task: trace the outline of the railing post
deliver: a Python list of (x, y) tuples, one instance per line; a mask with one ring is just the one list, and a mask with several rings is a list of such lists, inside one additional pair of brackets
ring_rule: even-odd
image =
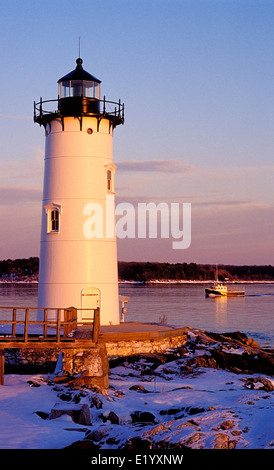
[(71, 307), (69, 308), (64, 310), (64, 337), (67, 337), (71, 331), (72, 331), (77, 328), (77, 310), (75, 307)]
[(60, 342), (60, 338), (61, 322), (61, 309), (58, 309), (57, 318), (57, 342)]
[(100, 310), (101, 309), (97, 308), (94, 310), (94, 314), (93, 331), (93, 341), (96, 343), (98, 341), (100, 326)]
[(48, 337), (47, 336), (47, 328), (48, 324), (47, 326), (48, 314), (48, 309), (44, 309), (44, 338)]
[(29, 321), (29, 308), (26, 308), (25, 313), (25, 323), (24, 338), (24, 342), (27, 342), (28, 341), (28, 337)]
[(13, 308), (13, 315), (12, 322), (13, 320), (12, 327), (12, 336), (15, 337), (16, 335), (16, 322), (15, 324), (16, 320), (16, 308)]
[(67, 337), (70, 331), (69, 332), (70, 324), (69, 326), (70, 318), (70, 309), (64, 309), (64, 337)]
[(74, 308), (73, 306), (72, 322), (72, 330), (76, 330), (77, 328), (77, 308)]
[(104, 95), (103, 104), (103, 114), (105, 114), (105, 100), (106, 102), (105, 97)]

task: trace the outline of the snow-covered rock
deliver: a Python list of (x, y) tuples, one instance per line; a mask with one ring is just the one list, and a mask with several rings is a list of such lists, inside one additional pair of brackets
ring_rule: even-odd
[[(4, 386), (0, 387), (0, 449), (59, 449), (63, 448), (94, 449), (133, 449), (142, 451), (152, 449), (267, 449), (274, 448), (274, 425), (270, 417), (274, 410), (274, 380), (270, 373), (274, 353), (255, 348), (234, 338), (230, 342), (229, 337), (214, 336), (198, 330), (191, 330), (189, 343), (181, 348), (162, 354), (125, 357), (110, 364), (109, 389), (75, 384), (70, 380), (66, 383), (54, 383), (53, 377), (45, 375), (6, 375)], [(55, 419), (47, 418), (57, 402), (59, 408), (85, 406), (89, 413), (90, 424), (75, 423), (70, 415), (64, 414)]]

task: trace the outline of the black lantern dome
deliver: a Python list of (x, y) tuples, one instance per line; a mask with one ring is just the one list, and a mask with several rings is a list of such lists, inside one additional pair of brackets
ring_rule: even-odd
[(83, 62), (84, 61), (80, 58), (79, 57), (76, 61), (77, 66), (74, 70), (58, 80), (58, 83), (68, 80), (81, 80), (94, 81), (99, 84), (102, 82), (84, 70), (82, 66)]
[[(76, 61), (76, 68), (72, 71), (58, 80), (58, 99), (43, 101), (41, 97), (40, 102), (34, 104), (34, 121), (39, 123), (40, 125), (44, 125), (57, 117), (61, 118), (63, 123), (63, 118), (70, 116), (80, 117), (82, 123), (82, 117), (91, 115), (98, 118), (98, 125), (102, 117), (107, 118), (114, 127), (124, 123), (124, 105), (120, 102), (107, 101), (104, 97), (101, 101), (100, 94), (100, 87), (101, 81), (83, 69), (83, 60), (79, 57)], [(48, 111), (49, 103), (57, 102), (57, 111)]]

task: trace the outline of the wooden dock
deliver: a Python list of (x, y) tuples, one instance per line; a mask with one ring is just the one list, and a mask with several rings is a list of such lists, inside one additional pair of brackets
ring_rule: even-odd
[[(100, 325), (100, 312), (99, 308), (93, 310), (93, 318), (90, 322), (84, 321), (85, 327), (89, 329), (89, 333), (88, 337), (77, 338), (73, 336), (73, 332), (82, 326), (84, 323), (77, 320), (77, 310), (74, 308), (62, 309), (45, 309), (18, 307), (0, 307), (0, 325), (7, 329), (0, 334), (0, 385), (4, 385), (4, 350), (9, 348), (18, 349), (22, 348), (35, 349), (79, 349), (97, 347)], [(37, 319), (37, 312), (43, 316), (43, 320), (32, 319), (33, 315)], [(8, 317), (10, 312), (10, 319), (1, 319), (1, 312), (5, 312), (5, 317)], [(56, 319), (50, 319), (53, 310), (56, 312)], [(7, 332), (8, 328), (12, 331)]]
[[(0, 335), (0, 385), (4, 385), (4, 349), (32, 349), (36, 350), (55, 349), (62, 351), (68, 351), (64, 354), (69, 357), (74, 354), (75, 350), (79, 351), (98, 350), (106, 347), (116, 351), (114, 354), (120, 354), (123, 347), (123, 354), (131, 354), (135, 351), (134, 344), (138, 343), (155, 345), (160, 343), (173, 344), (187, 335), (187, 329), (157, 323), (127, 322), (116, 325), (100, 325), (100, 312), (99, 308), (93, 310), (90, 321), (81, 322), (77, 318), (77, 312), (76, 308), (60, 309), (45, 309), (14, 307), (0, 307), (0, 325), (3, 331)], [(37, 311), (43, 319), (37, 321)], [(51, 310), (55, 310), (56, 315), (54, 320)], [(2, 320), (4, 315), (10, 319)]]

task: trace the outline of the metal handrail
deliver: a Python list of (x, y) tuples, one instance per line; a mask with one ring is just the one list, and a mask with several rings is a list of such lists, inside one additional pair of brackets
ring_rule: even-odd
[[(44, 100), (43, 101), (41, 97), (39, 102), (34, 102), (34, 121), (41, 118), (44, 115), (50, 115), (50, 114), (62, 116), (58, 109), (59, 99), (49, 100)], [(119, 117), (123, 123), (124, 119), (124, 104), (122, 104), (120, 99), (118, 102), (107, 100), (106, 101), (105, 96), (103, 100), (91, 99), (100, 103), (100, 108), (103, 107), (102, 111), (100, 111), (99, 115), (106, 116), (110, 116)], [(43, 106), (48, 103), (56, 103), (58, 107), (54, 110), (46, 110)], [(110, 105), (115, 107), (109, 111), (105, 107)], [(82, 113), (88, 115), (96, 113)], [(62, 98), (65, 99), (67, 98)], [(91, 98), (86, 98), (89, 99)]]

